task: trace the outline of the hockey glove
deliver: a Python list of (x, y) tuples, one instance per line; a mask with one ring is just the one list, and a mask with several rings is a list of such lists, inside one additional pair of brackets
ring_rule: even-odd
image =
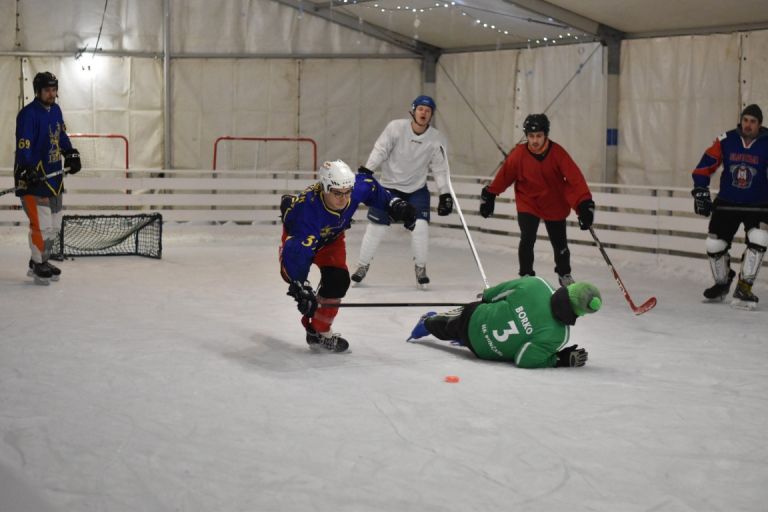
[(495, 201), (496, 195), (489, 192), (487, 186), (482, 189), (481, 194), (480, 210), (480, 214), (483, 218), (487, 218), (493, 215), (495, 207)]
[(712, 210), (712, 202), (709, 189), (705, 187), (696, 187), (692, 189), (691, 193), (694, 198), (694, 210), (696, 214), (708, 217)]
[(581, 230), (588, 230), (592, 226), (594, 219), (595, 204), (593, 200), (589, 199), (581, 202), (578, 206), (578, 219), (579, 225)]
[(586, 350), (582, 348), (577, 348), (579, 345), (573, 345), (557, 352), (557, 358), (556, 367), (580, 367), (585, 365), (588, 359), (588, 354)]
[(69, 174), (75, 174), (81, 170), (81, 164), (80, 155), (77, 149), (73, 148), (69, 150), (63, 151), (62, 153), (64, 156), (64, 167), (69, 169)]
[(366, 174), (372, 176), (374, 173), (375, 172), (369, 169), (364, 166), (360, 166), (358, 169), (358, 173)]
[(317, 309), (318, 305), (316, 296), (309, 282), (292, 281), (289, 286), (289, 290), (287, 295), (292, 296), (296, 301), (299, 312), (308, 317), (312, 317)]
[(453, 212), (453, 200), (450, 193), (444, 193), (439, 196), (439, 202), (437, 210), (439, 216), (446, 216)]
[(42, 176), (36, 172), (34, 168), (30, 167), (17, 167), (14, 172), (15, 176), (19, 183), (19, 188), (25, 188), (33, 186), (42, 181)]
[(405, 228), (412, 231), (414, 229), (416, 221), (416, 211), (415, 207), (403, 199), (398, 198), (394, 198), (389, 202), (388, 212), (392, 219), (398, 222), (402, 221)]

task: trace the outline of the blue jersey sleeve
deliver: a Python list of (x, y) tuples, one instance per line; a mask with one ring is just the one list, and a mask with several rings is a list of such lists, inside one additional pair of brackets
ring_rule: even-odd
[(286, 213), (284, 217), (284, 225), (288, 235), (282, 246), (281, 261), (283, 275), (290, 280), (306, 281), (313, 259), (319, 247), (320, 237), (320, 226), (315, 221), (318, 217), (313, 214), (312, 203), (306, 202), (306, 195), (301, 195), (299, 199)]
[(36, 124), (34, 114), (32, 110), (28, 108), (24, 108), (19, 113), (17, 117), (16, 128), (16, 153), (15, 162), (18, 167), (30, 167), (35, 168), (40, 162), (40, 157), (36, 153), (34, 143), (35, 142)]
[(378, 181), (369, 173), (358, 173), (353, 191), (353, 199), (358, 202), (365, 204), (370, 207), (375, 207), (388, 212), (389, 204), (393, 196), (387, 189), (380, 185)]

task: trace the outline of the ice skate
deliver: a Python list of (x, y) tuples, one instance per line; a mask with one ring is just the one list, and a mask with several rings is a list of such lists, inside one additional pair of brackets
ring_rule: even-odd
[(575, 283), (575, 281), (571, 274), (564, 274), (558, 276), (558, 280), (561, 287), (566, 287), (570, 285)]
[(711, 287), (706, 289), (703, 293), (708, 302), (722, 302), (728, 294), (730, 290), (730, 287), (735, 276), (735, 271), (730, 269), (727, 282), (720, 284), (716, 283)]
[(430, 280), (426, 273), (426, 266), (415, 265), (415, 274), (417, 282), (417, 286), (421, 289), (426, 290), (427, 286), (430, 282)]
[(43, 263), (39, 264), (34, 262), (30, 259), (29, 265), (29, 269), (27, 272), (27, 276), (33, 278), (35, 284), (40, 285), (49, 285), (52, 275), (51, 269), (44, 264)]
[(61, 271), (58, 267), (50, 263), (50, 261), (46, 261), (42, 264), (52, 271), (51, 272), (51, 280), (53, 281), (57, 281), (60, 279)]
[(359, 284), (365, 277), (370, 266), (370, 264), (360, 264), (357, 269), (351, 276), (351, 280)]
[(741, 279), (739, 279), (733, 295), (733, 301), (730, 303), (732, 308), (752, 311), (757, 309), (759, 298), (752, 293), (752, 285)]
[(349, 347), (349, 343), (337, 333), (330, 332), (326, 333), (319, 333), (309, 324), (309, 320), (306, 316), (302, 318), (302, 323), (306, 331), (306, 340), (311, 349), (321, 348), (336, 352), (343, 352), (347, 351)]
[(425, 328), (425, 320), (430, 317), (434, 316), (438, 313), (431, 311), (421, 316), (418, 322), (411, 332), (410, 337), (405, 341), (411, 342), (429, 335), (429, 331)]

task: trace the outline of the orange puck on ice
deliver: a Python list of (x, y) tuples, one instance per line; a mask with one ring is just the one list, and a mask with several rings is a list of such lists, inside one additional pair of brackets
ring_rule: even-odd
[(458, 383), (460, 380), (458, 376), (452, 375), (450, 375), (445, 377), (444, 381), (448, 383)]

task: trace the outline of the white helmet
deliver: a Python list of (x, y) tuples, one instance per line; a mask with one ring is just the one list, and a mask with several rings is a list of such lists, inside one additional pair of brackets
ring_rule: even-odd
[(322, 186), (323, 191), (330, 192), (331, 188), (342, 189), (352, 189), (355, 183), (355, 175), (347, 164), (341, 160), (329, 161), (324, 162), (319, 170), (319, 180)]

